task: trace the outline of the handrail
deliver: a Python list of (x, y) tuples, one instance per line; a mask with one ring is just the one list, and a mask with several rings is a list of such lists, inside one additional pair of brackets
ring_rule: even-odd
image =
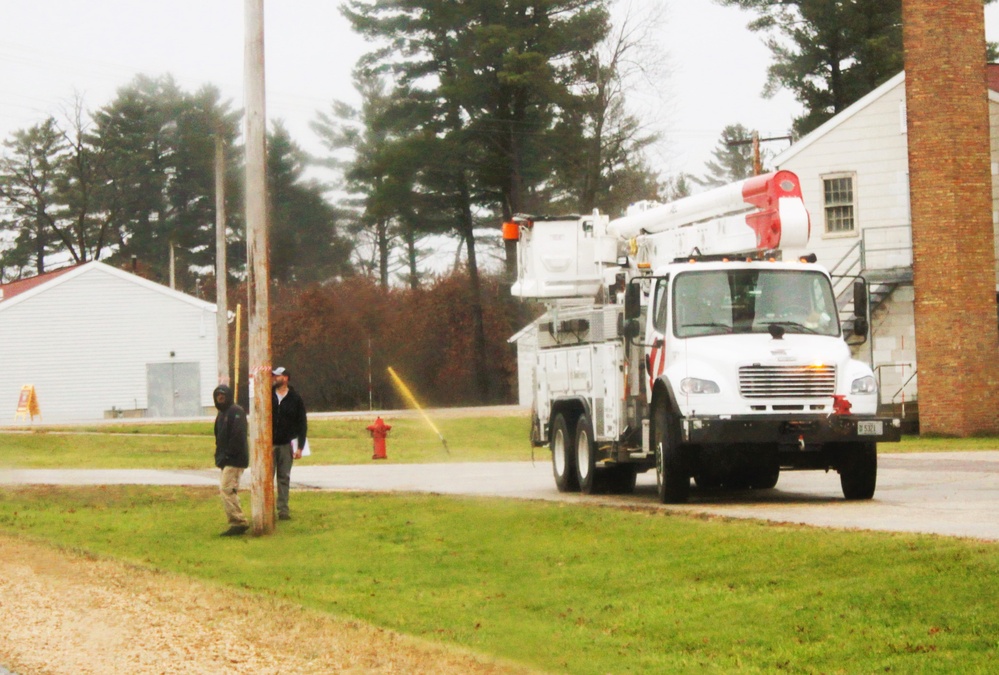
[[(903, 362), (898, 362), (894, 363), (887, 363), (878, 365), (873, 368), (877, 378), (879, 397), (879, 401), (882, 400), (880, 394), (882, 390), (882, 369), (887, 368), (902, 368), (904, 373), (904, 368), (911, 368), (914, 364)], [(915, 375), (917, 371), (913, 371), (913, 373), (902, 385), (895, 393), (890, 400), (890, 404), (894, 414), (895, 408), (895, 402), (899, 395), (904, 393), (905, 388)], [(905, 403), (903, 394), (902, 405), (902, 417), (904, 417), (904, 407)]]
[[(863, 245), (861, 248), (861, 266), (863, 270), (871, 269), (868, 264), (868, 256), (872, 253), (880, 253), (891, 252), (908, 253), (909, 261), (911, 267), (912, 251), (911, 224), (905, 224), (903, 225), (892, 225), (873, 227), (868, 227), (861, 230)], [(906, 231), (908, 232), (907, 242), (882, 246), (872, 246), (868, 240), (869, 236), (876, 232), (889, 230)]]
[(854, 245), (849, 248), (846, 252), (829, 270), (831, 275), (836, 275), (849, 276), (848, 272), (854, 268), (857, 264), (862, 256), (859, 257), (851, 262), (844, 272), (839, 272), (839, 268), (856, 249), (863, 246), (863, 238), (859, 238)]

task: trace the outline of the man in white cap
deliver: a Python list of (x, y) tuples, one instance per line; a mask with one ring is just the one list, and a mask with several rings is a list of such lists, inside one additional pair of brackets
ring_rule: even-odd
[(307, 432), (307, 418), (305, 405), (300, 395), (289, 385), (290, 373), (286, 367), (277, 367), (272, 370), (272, 435), (274, 466), (277, 483), (277, 498), (276, 503), (279, 520), (291, 520), (289, 505), (290, 477), (293, 460), (301, 457), (302, 450), (305, 445)]

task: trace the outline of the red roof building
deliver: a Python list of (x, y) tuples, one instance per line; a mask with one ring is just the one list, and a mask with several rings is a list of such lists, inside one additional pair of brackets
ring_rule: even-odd
[(71, 265), (53, 271), (3, 284), (0, 284), (0, 301), (7, 300), (19, 294), (32, 289), (78, 267), (78, 265)]

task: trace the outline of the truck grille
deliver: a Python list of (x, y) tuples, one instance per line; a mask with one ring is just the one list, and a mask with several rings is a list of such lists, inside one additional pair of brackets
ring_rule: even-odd
[(768, 366), (755, 365), (739, 367), (740, 394), (746, 398), (787, 398), (830, 397), (835, 393), (836, 371), (835, 366)]

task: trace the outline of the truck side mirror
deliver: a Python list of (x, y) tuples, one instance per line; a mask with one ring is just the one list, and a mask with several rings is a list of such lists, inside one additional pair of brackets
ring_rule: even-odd
[(868, 299), (866, 282), (862, 279), (857, 279), (854, 283), (853, 291), (854, 297), (853, 301), (854, 307), (854, 314), (858, 317), (867, 317), (868, 305)]
[(854, 320), (852, 332), (855, 335), (866, 339), (869, 328), (866, 317), (856, 316)]
[(641, 288), (639, 284), (634, 282), (628, 284), (625, 291), (625, 304), (624, 315), (625, 319), (636, 319), (640, 317), (641, 313)]
[(854, 295), (853, 301), (854, 307), (853, 335), (866, 339), (868, 336), (869, 326), (867, 317), (868, 309), (868, 296), (866, 283), (864, 279), (857, 279), (854, 283), (853, 289)]
[(618, 334), (623, 337), (629, 340), (633, 340), (641, 334), (641, 325), (638, 319), (625, 319), (620, 314), (618, 317)]

